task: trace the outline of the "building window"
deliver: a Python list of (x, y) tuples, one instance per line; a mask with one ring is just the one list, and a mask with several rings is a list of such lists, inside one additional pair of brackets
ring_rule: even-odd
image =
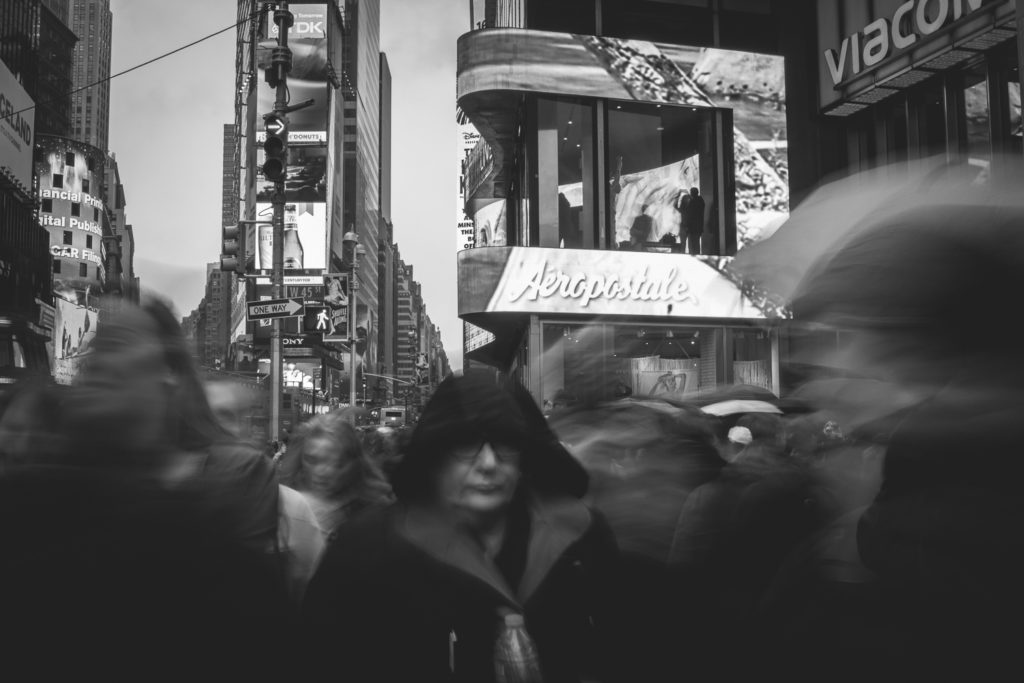
[[(617, 247), (638, 250), (660, 249), (663, 244), (670, 250), (710, 254), (721, 253), (711, 238), (718, 233), (712, 225), (712, 212), (724, 195), (716, 186), (717, 168), (713, 118), (714, 110), (681, 106), (661, 106), (643, 103), (610, 102), (608, 108), (608, 144), (609, 230)], [(691, 188), (697, 188), (699, 199), (692, 199)]]
[(61, 274), (61, 259), (54, 258), (52, 264), (53, 273), (57, 274)]
[(81, 204), (78, 202), (72, 202), (71, 207), (71, 216), (81, 216)]
[(71, 231), (64, 230), (63, 233), (63, 244), (68, 245), (73, 245), (73, 235)]
[(65, 165), (70, 166), (75, 166), (75, 155), (72, 151), (65, 154)]
[(87, 264), (83, 263), (79, 263), (79, 275), (84, 278), (87, 277)]
[(93, 236), (91, 235), (87, 235), (86, 238), (86, 248), (91, 249), (92, 249), (93, 245)]
[(53, 209), (52, 202), (52, 198), (43, 198), (41, 201), (41, 211), (47, 213), (52, 213)]
[(99, 221), (99, 210), (96, 206), (93, 209), (93, 220), (95, 221)]
[(82, 180), (82, 190), (85, 194), (90, 192), (90, 180), (86, 178)]
[(52, 181), (52, 187), (57, 188), (64, 188), (63, 179), (63, 174), (53, 174)]
[(96, 266), (96, 278), (97, 280), (101, 280), (101, 274), (100, 267), (98, 266)]

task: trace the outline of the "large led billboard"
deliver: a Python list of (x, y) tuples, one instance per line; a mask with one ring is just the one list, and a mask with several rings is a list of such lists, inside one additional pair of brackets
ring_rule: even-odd
[(32, 186), (32, 168), (34, 129), (34, 102), (4, 63), (0, 61), (0, 166), (26, 189)]
[[(326, 204), (310, 202), (287, 202), (285, 206), (283, 252), (285, 270), (326, 269), (327, 217)], [(260, 223), (257, 227), (256, 234), (255, 267), (258, 270), (271, 270), (273, 253), (273, 225)], [(258, 202), (256, 206), (259, 221), (271, 221), (273, 216), (273, 206), (269, 203)]]
[(104, 205), (100, 196), (105, 156), (101, 151), (88, 145), (63, 138), (40, 135), (36, 143), (40, 150), (35, 163), (35, 171), (38, 178), (40, 205), (38, 220), (50, 232), (49, 250), (54, 260), (54, 289), (59, 291), (70, 290), (82, 291), (102, 281), (104, 270), (103, 226), (106, 219)]
[[(466, 34), (459, 38), (458, 97), (462, 108), (484, 119), (499, 93), (535, 93), (542, 98), (558, 98), (559, 102), (587, 102), (596, 97), (607, 101), (609, 130), (621, 119), (619, 142), (628, 151), (620, 178), (635, 186), (614, 199), (616, 242), (626, 241), (631, 223), (640, 212), (644, 203), (641, 189), (656, 180), (658, 196), (648, 206), (661, 217), (656, 235), (679, 232), (670, 208), (670, 199), (696, 185), (707, 195), (715, 169), (704, 161), (716, 151), (708, 148), (694, 170), (704, 176), (695, 184), (691, 172), (675, 165), (692, 154), (679, 152), (679, 147), (707, 148), (702, 139), (711, 135), (710, 111), (730, 109), (732, 121), (732, 176), (735, 182), (736, 249), (769, 236), (787, 218), (789, 201), (784, 62), (781, 56), (597, 36), (515, 29), (497, 29)], [(615, 139), (598, 143), (607, 147), (605, 165), (611, 180), (619, 161)], [(697, 123), (673, 129), (664, 122), (669, 111), (690, 113)], [(650, 117), (651, 130), (642, 138), (636, 121)], [(678, 133), (697, 138), (696, 142), (674, 143), (671, 137)], [(642, 161), (646, 147), (660, 143), (660, 152)], [(573, 138), (572, 142), (584, 149), (588, 140)], [(570, 208), (579, 207), (568, 194)], [(485, 178), (475, 178), (476, 185), (484, 184)]]
[[(292, 54), (291, 68), (286, 79), (290, 104), (294, 105), (312, 99), (314, 104), (287, 114), (289, 144), (326, 144), (327, 136), (330, 67), (327, 36), (327, 4), (315, 4), (291, 4), (290, 9), (295, 20), (288, 32), (288, 45)], [(277, 45), (278, 26), (269, 21), (269, 35), (259, 43), (256, 56), (261, 84), (257, 89), (257, 142), (265, 139), (262, 115), (274, 111), (277, 91), (265, 83), (266, 70), (271, 66), (272, 51)]]

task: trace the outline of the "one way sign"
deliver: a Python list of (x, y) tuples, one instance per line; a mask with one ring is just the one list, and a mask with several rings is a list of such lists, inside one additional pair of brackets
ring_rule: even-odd
[(247, 321), (253, 321), (287, 317), (300, 316), (304, 313), (304, 304), (300, 299), (285, 299), (254, 301), (247, 302)]

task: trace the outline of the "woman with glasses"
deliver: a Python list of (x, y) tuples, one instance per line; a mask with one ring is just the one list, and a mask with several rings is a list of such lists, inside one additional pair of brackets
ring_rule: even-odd
[(523, 391), (498, 389), (492, 382), (471, 376), (453, 376), (443, 381), (426, 407), (391, 480), (398, 502), (382, 512), (367, 515), (343, 528), (327, 551), (306, 593), (304, 616), (310, 637), (335, 651), (345, 673), (360, 681), (445, 680), (484, 682), (496, 680), (496, 643), (504, 623), (523, 621), (527, 638), (538, 654), (539, 662), (523, 663), (522, 680), (567, 681), (616, 679), (609, 656), (614, 650), (608, 637), (613, 598), (611, 585), (618, 552), (606, 521), (580, 501), (588, 486), (585, 471), (559, 444), (532, 398)]

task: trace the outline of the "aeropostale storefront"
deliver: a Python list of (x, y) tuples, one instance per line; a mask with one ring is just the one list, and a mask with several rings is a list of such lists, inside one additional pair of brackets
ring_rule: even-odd
[(728, 257), (521, 247), (492, 247), (467, 250), (459, 253), (459, 314), (463, 319), (494, 334), (493, 342), (469, 352), (469, 358), (497, 367), (525, 384), (541, 405), (563, 393), (580, 402), (658, 395), (687, 401), (729, 383), (751, 384), (779, 392), (779, 325), (783, 314), (745, 292), (728, 271)]

